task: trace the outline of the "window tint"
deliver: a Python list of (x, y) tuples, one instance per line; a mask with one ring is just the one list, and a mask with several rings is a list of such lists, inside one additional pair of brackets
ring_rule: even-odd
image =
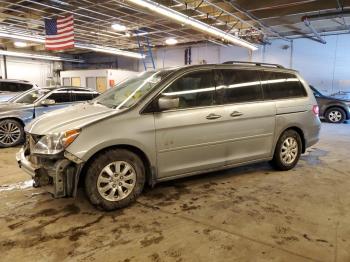
[(58, 90), (60, 91), (56, 91), (47, 97), (47, 99), (51, 99), (55, 100), (56, 103), (63, 103), (72, 102), (71, 97), (71, 91), (65, 90)]
[(97, 93), (91, 92), (91, 91), (75, 89), (73, 90), (72, 91), (73, 101), (84, 101), (91, 100), (96, 97), (97, 97)]
[(237, 70), (225, 69), (223, 70), (219, 70), (218, 74), (219, 72), (217, 87), (217, 97), (218, 103), (227, 103), (225, 104), (236, 103), (258, 101), (263, 99), (261, 86), (260, 83), (260, 76), (258, 71), (252, 70)]
[(308, 96), (303, 86), (299, 80), (295, 75), (287, 73), (273, 72), (262, 72), (262, 83), (265, 99), (280, 99), (297, 97), (301, 97)]
[(212, 76), (212, 70), (204, 70), (187, 74), (176, 80), (165, 90), (162, 95), (166, 96), (179, 97), (180, 105), (179, 103), (179, 108), (189, 108), (194, 107), (207, 106), (212, 105), (214, 101), (214, 97), (215, 89)]
[(26, 91), (32, 88), (32, 85), (28, 84), (17, 83), (13, 82), (0, 82), (0, 91), (11, 92), (21, 92)]

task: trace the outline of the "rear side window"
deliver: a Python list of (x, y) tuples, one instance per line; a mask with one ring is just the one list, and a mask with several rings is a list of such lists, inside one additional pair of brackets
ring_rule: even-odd
[(289, 73), (273, 72), (269, 72), (265, 71), (266, 72), (261, 72), (262, 76), (262, 85), (265, 99), (269, 100), (303, 97), (307, 96), (305, 89), (300, 81), (297, 76)]
[(260, 76), (258, 71), (252, 70), (236, 70), (225, 69), (221, 70), (218, 70), (217, 91), (217, 97), (218, 103), (223, 103), (227, 104), (247, 102), (258, 101), (263, 99), (262, 91), (260, 81)]
[(214, 97), (215, 89), (211, 70), (205, 70), (201, 71), (189, 73), (183, 76), (176, 80), (164, 91), (162, 95), (166, 96), (179, 97), (179, 108), (186, 108), (206, 106), (212, 105), (214, 101)]

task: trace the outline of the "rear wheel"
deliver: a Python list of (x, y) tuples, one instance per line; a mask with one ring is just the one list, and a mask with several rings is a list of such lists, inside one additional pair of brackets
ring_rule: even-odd
[(294, 130), (286, 130), (279, 139), (277, 143), (272, 162), (273, 165), (276, 169), (284, 171), (289, 170), (295, 167), (300, 157), (302, 149), (302, 142), (299, 133)]
[(327, 122), (332, 123), (343, 123), (345, 121), (346, 115), (344, 110), (340, 108), (331, 108), (326, 111), (325, 117), (327, 121)]
[(4, 148), (16, 146), (23, 142), (24, 140), (24, 129), (21, 123), (15, 120), (11, 119), (0, 120), (0, 147)]
[(96, 157), (90, 165), (86, 174), (85, 183), (85, 191), (91, 203), (99, 208), (107, 211), (122, 208), (135, 201), (142, 191), (145, 183), (145, 169), (142, 161), (135, 153), (122, 149), (116, 149), (112, 150), (109, 150)]

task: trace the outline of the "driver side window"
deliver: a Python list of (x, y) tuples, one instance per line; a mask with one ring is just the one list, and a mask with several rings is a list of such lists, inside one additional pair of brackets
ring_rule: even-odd
[(200, 71), (189, 73), (181, 77), (173, 82), (162, 94), (163, 97), (179, 98), (179, 104), (178, 108), (180, 109), (197, 107), (208, 106), (213, 105), (214, 101), (215, 88), (211, 69)]

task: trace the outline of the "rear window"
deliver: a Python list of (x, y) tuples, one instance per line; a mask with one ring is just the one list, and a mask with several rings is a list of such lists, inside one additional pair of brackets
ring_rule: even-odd
[(32, 85), (30, 84), (19, 83), (13, 82), (0, 82), (0, 91), (7, 92), (21, 92), (26, 91), (32, 88)]
[(264, 71), (261, 72), (262, 76), (262, 80), (261, 82), (263, 89), (265, 99), (268, 100), (292, 98), (303, 97), (308, 96), (305, 89), (300, 81), (297, 76), (289, 73), (273, 72)]
[(247, 102), (258, 101), (263, 99), (262, 91), (260, 81), (260, 76), (258, 71), (254, 70), (232, 70), (230, 69), (226, 70), (224, 69), (219, 71), (217, 87), (217, 99), (218, 103), (223, 103), (227, 104)]

